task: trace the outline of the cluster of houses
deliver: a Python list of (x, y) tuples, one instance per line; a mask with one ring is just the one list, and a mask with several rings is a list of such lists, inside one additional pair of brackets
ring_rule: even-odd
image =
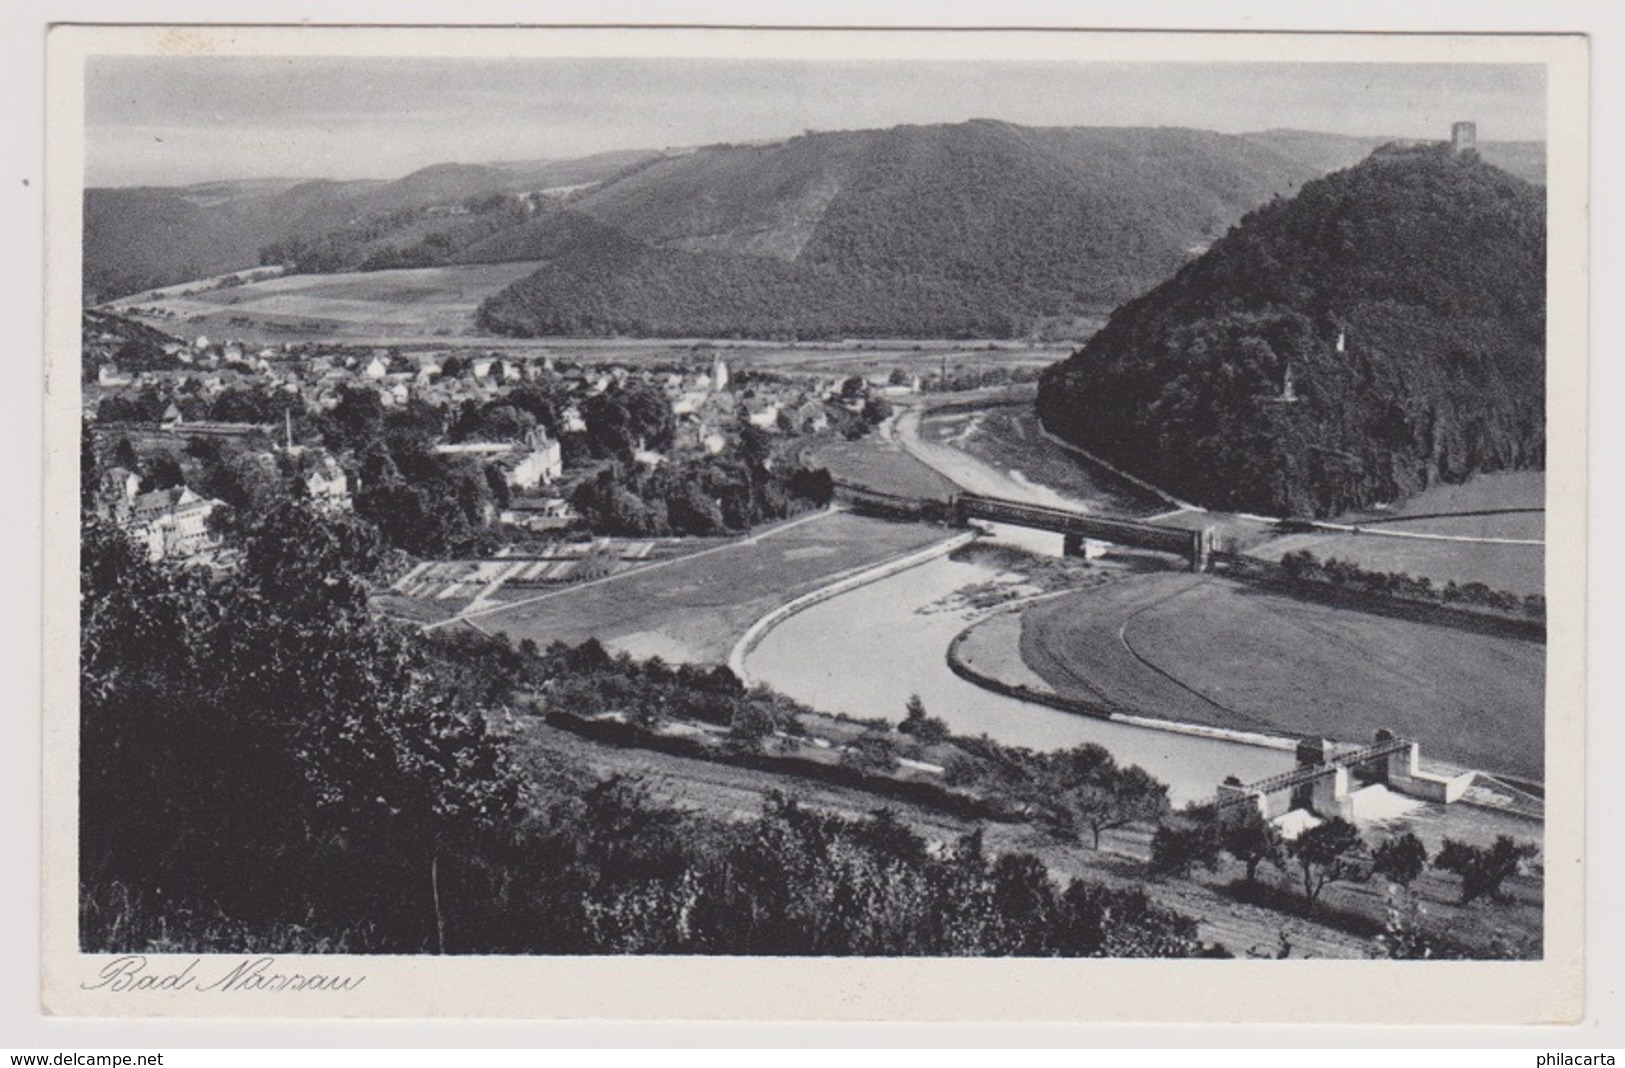
[[(151, 385), (165, 387), (183, 404), (183, 394), (210, 401), (231, 389), (286, 392), (311, 410), (333, 409), (348, 389), (371, 389), (384, 407), (403, 406), (417, 399), (452, 411), (469, 402), (482, 404), (499, 399), (511, 388), (542, 377), (563, 387), (571, 402), (560, 412), (561, 433), (586, 431), (580, 405), (593, 396), (637, 380), (662, 391), (676, 420), (674, 449), (710, 455), (723, 451), (745, 426), (804, 434), (828, 427), (832, 402), (852, 407), (853, 398), (840, 396), (839, 383), (753, 378), (745, 385), (737, 383), (719, 354), (705, 370), (634, 370), (621, 366), (556, 368), (551, 358), (515, 359), (489, 354), (405, 357), (397, 353), (293, 343), (273, 348), (199, 337), (192, 342), (170, 341), (162, 346), (172, 365), (166, 370), (126, 373), (110, 361), (99, 364), (94, 386), (85, 390), (86, 415), (91, 417), (102, 397)], [(115, 467), (97, 490), (98, 511), (129, 529), (155, 559), (193, 556), (214, 547), (207, 518), (220, 504), (184, 487), (141, 494), (133, 473)], [(567, 524), (574, 516), (562, 498), (544, 491), (564, 476), (561, 442), (539, 426), (513, 441), (444, 442), (434, 447), (436, 454), (473, 456), (499, 471), (509, 487), (526, 498), (502, 518), (516, 526), (542, 529)], [(342, 467), (322, 450), (303, 450), (280, 427), (190, 420), (171, 402), (156, 426), (138, 432), (191, 439), (206, 437), (253, 439), (273, 475), (292, 466), (312, 500), (333, 510), (349, 508), (351, 485)], [(642, 448), (636, 460), (651, 465), (665, 461), (662, 454)], [(888, 393), (900, 389), (882, 378), (869, 385)], [(285, 443), (271, 449), (265, 440), (285, 437)]]
[[(202, 557), (218, 547), (220, 541), (209, 523), (211, 517), (224, 503), (182, 485), (142, 492), (140, 477), (126, 468), (116, 465), (104, 471), (93, 494), (95, 513), (123, 528), (153, 561)], [(307, 497), (318, 510), (331, 514), (352, 510), (350, 479), (340, 463), (325, 450), (293, 446), (274, 450), (285, 455)], [(282, 471), (278, 456), (271, 452), (248, 453), (247, 461), (261, 465), (270, 479), (281, 480)]]

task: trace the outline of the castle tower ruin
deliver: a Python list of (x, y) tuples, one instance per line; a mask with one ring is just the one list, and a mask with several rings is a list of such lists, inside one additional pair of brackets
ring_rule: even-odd
[(1472, 121), (1458, 121), (1452, 124), (1451, 135), (1451, 146), (1453, 152), (1459, 154), (1469, 151), (1476, 150), (1476, 123)]

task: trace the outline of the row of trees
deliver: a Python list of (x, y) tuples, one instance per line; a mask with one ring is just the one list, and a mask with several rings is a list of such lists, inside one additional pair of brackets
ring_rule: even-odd
[[(1199, 866), (1214, 870), (1222, 852), (1245, 866), (1245, 882), (1254, 883), (1260, 866), (1267, 863), (1282, 872), (1293, 865), (1305, 899), (1313, 904), (1330, 883), (1377, 873), (1398, 887), (1408, 888), (1427, 867), (1430, 857), (1425, 845), (1410, 831), (1387, 838), (1371, 848), (1351, 823), (1337, 816), (1320, 822), (1290, 840), (1251, 806), (1219, 816), (1210, 804), (1187, 809), (1179, 819), (1157, 829), (1152, 840), (1151, 870), (1161, 875), (1187, 875)], [(1518, 873), (1538, 852), (1538, 846), (1502, 835), (1486, 847), (1446, 838), (1431, 860), (1434, 868), (1460, 877), (1460, 903), (1466, 904), (1485, 896), (1497, 897), (1505, 880)]]
[(1169, 813), (1168, 787), (1137, 765), (1119, 765), (1110, 752), (1098, 744), (1087, 743), (1068, 750), (1037, 752), (1022, 748), (1001, 746), (984, 737), (979, 739), (955, 739), (965, 755), (951, 760), (946, 768), (947, 781), (956, 786), (968, 786), (1009, 800), (1048, 827), (1059, 838), (1082, 841), (1087, 831), (1091, 845), (1098, 849), (1103, 831), (1133, 823), (1156, 823)]
[(1281, 567), (1286, 577), (1295, 581), (1316, 582), (1375, 594), (1483, 608), (1509, 614), (1520, 614), (1536, 619), (1545, 618), (1545, 597), (1539, 594), (1531, 594), (1521, 597), (1512, 593), (1493, 589), (1481, 582), (1473, 581), (1458, 585), (1452, 580), (1437, 588), (1427, 576), (1414, 577), (1404, 572), (1386, 572), (1365, 569), (1352, 562), (1329, 558), (1323, 562), (1306, 549), (1282, 554)]

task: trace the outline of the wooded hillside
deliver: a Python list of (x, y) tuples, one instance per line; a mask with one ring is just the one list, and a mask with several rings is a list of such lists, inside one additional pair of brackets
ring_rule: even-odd
[(1359, 165), (1307, 184), (1294, 199), (1279, 199), (1252, 213), (1204, 255), (1153, 291), (1124, 305), (1083, 349), (1045, 374), (1039, 394), (1039, 413), (1050, 430), (1179, 495), (1219, 508), (1321, 516), (1402, 497), (1437, 481), (1460, 481), (1475, 472), (1544, 467), (1545, 206), (1543, 190), (1483, 162), (1473, 153), (1457, 155), (1442, 146), (1381, 148)]

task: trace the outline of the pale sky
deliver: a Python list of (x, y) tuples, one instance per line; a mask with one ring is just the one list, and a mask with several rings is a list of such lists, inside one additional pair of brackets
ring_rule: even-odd
[(783, 137), (811, 130), (860, 129), (993, 118), (1030, 126), (1182, 126), (1234, 133), (1284, 127), (1360, 135), (1444, 139), (1453, 119), (1475, 119), (1481, 140), (1539, 140), (1545, 137), (1545, 76), (1540, 65), (1293, 63), (1183, 63), (546, 59), (167, 57), (93, 57), (86, 65), (86, 182), (90, 185), (163, 185), (247, 177), (396, 178), (433, 163), (572, 158), (612, 149), (648, 149)]

